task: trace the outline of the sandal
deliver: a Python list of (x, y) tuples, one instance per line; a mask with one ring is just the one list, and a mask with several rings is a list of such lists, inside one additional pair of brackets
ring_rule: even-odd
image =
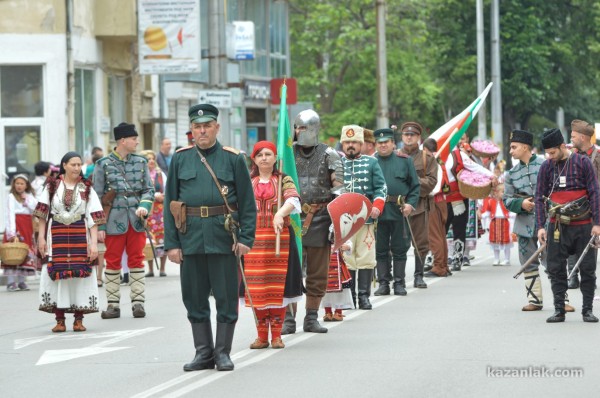
[(145, 274), (145, 277), (154, 277), (154, 273), (153, 272), (149, 272)]
[(166, 272), (160, 272), (160, 277), (166, 277), (167, 276)]
[(97, 280), (97, 287), (103, 287), (103, 281), (99, 280)]

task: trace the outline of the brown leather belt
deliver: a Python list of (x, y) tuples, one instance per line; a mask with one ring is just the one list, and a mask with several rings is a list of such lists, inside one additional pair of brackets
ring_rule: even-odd
[[(227, 214), (228, 212), (227, 206), (223, 205), (219, 206), (208, 206), (192, 207), (186, 206), (186, 215), (193, 217), (200, 217), (204, 218), (214, 216)], [(237, 206), (234, 202), (234, 204), (229, 204), (233, 211), (237, 211)]]
[(316, 212), (322, 209), (327, 206), (327, 203), (311, 204), (306, 203), (302, 205), (302, 212), (306, 213), (306, 217), (303, 223), (302, 228), (302, 235), (306, 234), (312, 222), (313, 217)]
[(402, 204), (399, 202), (404, 201), (404, 196), (400, 195), (388, 195), (386, 198), (386, 202), (395, 203), (399, 205)]

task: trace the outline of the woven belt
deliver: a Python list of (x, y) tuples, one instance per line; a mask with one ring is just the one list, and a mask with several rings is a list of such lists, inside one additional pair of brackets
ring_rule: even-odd
[[(227, 214), (228, 212), (227, 206), (223, 205), (219, 206), (208, 206), (192, 207), (186, 206), (186, 215), (193, 217), (200, 217), (204, 218), (214, 216)], [(237, 204), (229, 204), (233, 211), (237, 211)]]
[(306, 203), (302, 205), (302, 211), (307, 214), (302, 226), (302, 235), (306, 234), (312, 222), (313, 217), (316, 212), (327, 206), (327, 203), (311, 204)]

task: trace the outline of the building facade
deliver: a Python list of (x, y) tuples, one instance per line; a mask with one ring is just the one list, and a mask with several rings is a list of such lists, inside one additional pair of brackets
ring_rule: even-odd
[[(40, 160), (58, 163), (66, 151), (75, 150), (88, 159), (92, 148), (98, 146), (107, 150), (113, 145), (112, 128), (124, 120), (137, 125), (141, 140), (139, 148), (157, 150), (163, 137), (171, 138), (175, 146), (188, 145), (185, 133), (188, 129), (187, 108), (204, 99), (206, 93), (225, 93), (230, 100), (221, 110), (219, 121), (222, 127), (219, 139), (224, 143), (247, 151), (259, 139), (273, 139), (278, 109), (270, 105), (269, 86), (271, 78), (290, 76), (288, 20), (288, 2), (279, 0), (199, 0), (201, 53), (201, 72), (194, 74), (142, 75), (138, 73), (138, 0), (10, 0), (0, 2), (0, 143), (0, 166), (4, 179), (4, 189), (0, 189), (0, 203), (5, 204), (11, 177), (19, 173), (33, 174), (33, 165)], [(227, 58), (227, 28), (231, 29), (235, 21), (254, 22), (255, 49), (253, 59), (238, 60)], [(4, 230), (4, 221), (0, 219), (0, 231)]]

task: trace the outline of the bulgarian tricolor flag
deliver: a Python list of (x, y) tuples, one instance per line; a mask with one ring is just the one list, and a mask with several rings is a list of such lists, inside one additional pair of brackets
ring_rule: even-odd
[(451, 152), (457, 145), (461, 138), (468, 128), (483, 104), (490, 90), (493, 83), (489, 83), (488, 85), (478, 98), (473, 101), (466, 109), (446, 123), (428, 137), (437, 141), (438, 150), (436, 156), (445, 162)]

